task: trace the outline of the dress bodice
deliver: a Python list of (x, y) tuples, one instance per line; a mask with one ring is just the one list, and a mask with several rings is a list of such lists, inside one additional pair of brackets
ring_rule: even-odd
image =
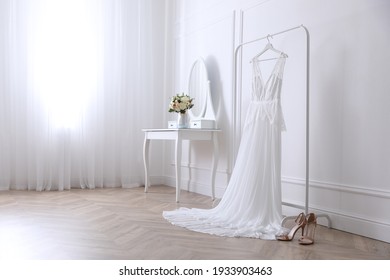
[(248, 110), (252, 112), (247, 114), (247, 118), (245, 124), (246, 127), (251, 124), (256, 123), (259, 119), (263, 120), (267, 119), (271, 124), (275, 124), (279, 126), (281, 130), (285, 130), (285, 124), (280, 102), (282, 84), (284, 67), (287, 56), (282, 53), (277, 60), (271, 73), (267, 80), (265, 81), (261, 71), (260, 62), (256, 59), (252, 59), (253, 73), (251, 100)]
[(270, 75), (265, 81), (261, 71), (260, 62), (257, 58), (252, 59), (253, 70), (252, 91), (252, 101), (258, 102), (261, 101), (272, 101), (276, 99), (280, 99), (280, 92), (281, 84), (283, 77), (283, 73), (286, 57), (286, 55), (282, 53), (279, 57)]

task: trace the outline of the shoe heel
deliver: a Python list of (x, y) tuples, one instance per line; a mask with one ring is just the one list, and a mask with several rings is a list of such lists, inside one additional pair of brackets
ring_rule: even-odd
[(314, 243), (314, 239), (315, 231), (317, 225), (317, 221), (316, 217), (314, 213), (309, 213), (306, 218), (306, 230), (302, 237), (298, 240), (299, 244), (304, 245), (310, 245)]

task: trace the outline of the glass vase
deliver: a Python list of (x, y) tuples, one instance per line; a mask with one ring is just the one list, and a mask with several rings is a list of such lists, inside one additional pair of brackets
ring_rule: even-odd
[(186, 128), (190, 127), (189, 126), (189, 120), (188, 120), (189, 118), (187, 112), (185, 113), (179, 113), (178, 116), (177, 127), (181, 129)]

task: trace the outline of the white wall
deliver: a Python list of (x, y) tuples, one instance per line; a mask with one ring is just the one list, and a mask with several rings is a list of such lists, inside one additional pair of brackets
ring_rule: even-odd
[[(245, 115), (245, 106), (248, 101), (251, 77), (248, 60), (263, 48), (264, 41), (244, 47), (242, 55), (242, 83), (235, 97), (232, 90), (234, 49), (240, 43), (303, 24), (308, 28), (311, 36), (310, 109), (310, 210), (330, 217), (334, 228), (390, 242), (390, 119), (390, 80), (388, 76), (390, 33), (390, 2), (377, 0), (331, 0), (327, 1), (297, 0), (244, 1), (240, 0), (179, 0), (171, 2), (175, 11), (174, 70), (173, 93), (167, 92), (167, 97), (186, 89), (189, 67), (198, 56), (202, 56), (206, 61), (210, 76), (213, 97), (218, 117), (219, 126), (223, 131), (220, 140), (222, 156), (218, 167), (217, 180), (217, 195), (222, 196), (228, 181), (233, 162), (235, 139), (239, 139), (241, 122)], [(305, 128), (305, 35), (303, 28), (272, 38), (274, 46), (285, 51), (289, 56), (285, 71), (282, 98), (287, 127), (283, 140), (283, 202), (304, 204), (305, 152), (304, 138)], [(189, 154), (184, 153), (183, 163), (183, 183), (189, 190), (209, 195), (209, 170), (211, 145), (203, 143), (187, 147)], [(172, 144), (166, 143), (164, 183), (174, 186), (173, 156)], [(296, 214), (300, 209), (284, 207), (285, 215)], [(167, 120), (176, 117), (167, 113)], [(327, 224), (326, 219), (319, 219), (321, 223)]]
[[(212, 1), (185, 1), (181, 3), (177, 2), (174, 6), (175, 16), (174, 28), (175, 32), (174, 40), (175, 60), (174, 70), (175, 75), (173, 91), (167, 93), (167, 99), (174, 94), (187, 91), (188, 79), (190, 68), (195, 60), (200, 57), (204, 59), (208, 69), (213, 101), (218, 121), (218, 126), (222, 131), (219, 136), (220, 154), (216, 182), (216, 196), (222, 196), (228, 181), (230, 167), (228, 158), (232, 154), (228, 153), (230, 142), (230, 126), (233, 121), (231, 109), (233, 105), (231, 94), (225, 94), (231, 91), (232, 79), (232, 54), (234, 47), (234, 37), (235, 19), (233, 10), (227, 9), (216, 13), (212, 9), (207, 11), (208, 17), (200, 17), (202, 5), (209, 6)], [(210, 195), (210, 171), (212, 147), (211, 142), (192, 142), (190, 146), (187, 142), (184, 146), (182, 165), (182, 185), (184, 189)], [(165, 184), (171, 185), (175, 184), (173, 143), (166, 143), (166, 149)], [(167, 120), (175, 120), (177, 116), (175, 113), (167, 113)], [(220, 40), (216, 40), (215, 34), (219, 35)]]

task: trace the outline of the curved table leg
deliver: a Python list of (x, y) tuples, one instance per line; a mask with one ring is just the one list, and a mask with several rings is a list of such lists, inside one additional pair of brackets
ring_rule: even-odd
[(181, 164), (182, 146), (182, 142), (180, 138), (180, 136), (178, 136), (177, 140), (176, 138), (175, 149), (175, 154), (176, 172), (176, 202), (179, 202), (180, 200), (180, 193), (181, 187), (180, 189), (181, 179)]
[(219, 148), (217, 135), (216, 133), (212, 133), (213, 145), (213, 153), (212, 164), (211, 183), (211, 197), (213, 201), (215, 198), (215, 181), (216, 171), (218, 163), (219, 157)]
[(150, 185), (149, 174), (148, 170), (149, 168), (149, 149), (150, 139), (147, 139), (147, 135), (145, 135), (143, 151), (144, 164), (145, 174), (145, 192), (147, 192)]

